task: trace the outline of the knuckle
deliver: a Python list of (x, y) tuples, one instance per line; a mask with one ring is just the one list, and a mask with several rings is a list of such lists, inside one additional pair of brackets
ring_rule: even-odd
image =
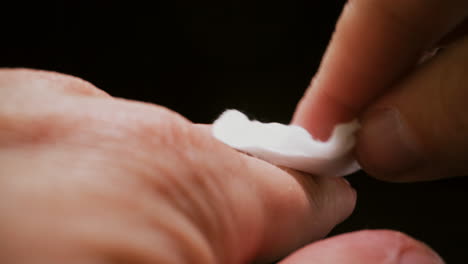
[(33, 88), (41, 90), (55, 91), (69, 95), (96, 96), (109, 96), (105, 92), (99, 89), (89, 82), (77, 77), (61, 73), (50, 71), (32, 69), (22, 68), (15, 68), (11, 69), (3, 69), (0, 74), (0, 77), (6, 81), (10, 82), (12, 81), (16, 82), (18, 86), (26, 88), (28, 90), (33, 87)]
[(226, 184), (219, 172), (227, 173), (235, 169), (223, 164), (219, 164), (218, 160), (223, 160), (225, 152), (217, 153), (218, 157), (214, 157), (209, 151), (219, 146), (203, 133), (195, 128), (188, 122), (175, 113), (164, 108), (158, 107), (150, 110), (151, 118), (146, 113), (146, 118), (137, 118), (129, 122), (124, 122), (124, 137), (130, 139), (125, 142), (133, 142), (131, 147), (143, 150), (143, 157), (137, 162), (144, 162), (143, 167), (150, 167), (140, 174), (140, 179), (149, 183), (156, 195), (162, 195), (170, 200), (173, 206), (179, 211), (199, 230), (205, 230), (205, 236), (211, 240), (220, 242), (221, 235), (226, 229), (233, 217), (220, 213), (218, 205), (230, 206), (230, 197), (222, 191)]
[(41, 144), (55, 141), (59, 138), (73, 131), (78, 124), (74, 123), (72, 119), (61, 112), (45, 112), (16, 111), (0, 110), (0, 135), (2, 145), (7, 144), (14, 144), (18, 143), (25, 144)]
[(188, 122), (174, 112), (162, 107), (153, 107), (145, 109), (141, 113), (137, 113), (131, 117), (127, 116), (117, 121), (123, 132), (125, 137), (133, 141), (146, 149), (149, 148), (152, 150), (162, 147), (170, 147), (176, 150), (184, 147), (187, 142), (187, 140), (189, 133)]
[(37, 78), (41, 78), (52, 85), (50, 86), (59, 91), (69, 95), (95, 96), (108, 96), (105, 92), (99, 89), (89, 82), (77, 77), (69, 75), (56, 72), (44, 71), (33, 71), (33, 74), (37, 75)]
[[(162, 178), (180, 178), (184, 169), (192, 165), (191, 154), (195, 151), (195, 147), (192, 145), (193, 137), (190, 123), (179, 115), (163, 107), (131, 102), (126, 101), (122, 103), (117, 101), (103, 117), (96, 119), (93, 114), (91, 122), (93, 127), (93, 133), (98, 133), (98, 138), (103, 139), (99, 141), (110, 142), (110, 146), (114, 154), (122, 157), (129, 156), (128, 162), (137, 164), (139, 168), (143, 169), (141, 174), (144, 178), (149, 180), (153, 185)], [(165, 176), (160, 174), (171, 174), (172, 176)], [(107, 147), (109, 144), (100, 144)], [(162, 184), (166, 185), (163, 180)]]

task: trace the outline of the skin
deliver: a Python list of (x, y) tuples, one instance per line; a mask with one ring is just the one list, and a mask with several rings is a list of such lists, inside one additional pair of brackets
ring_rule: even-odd
[[(170, 110), (157, 106), (113, 98), (84, 81), (60, 74), (26, 70), (1, 70), (0, 78), (0, 259), (4, 263), (267, 263), (327, 234), (332, 227), (347, 217), (354, 208), (356, 194), (344, 180), (320, 178), (282, 169), (234, 151), (211, 138), (205, 127), (195, 125)], [(442, 53), (421, 64), (417, 63), (423, 53), (444, 38), (466, 19), (468, 2), (462, 0), (436, 1), (353, 0), (348, 2), (317, 76), (298, 107), (293, 123), (302, 125), (318, 138), (326, 139), (335, 123), (359, 117), (363, 124), (356, 149), (361, 165), (374, 176), (388, 180), (410, 181), (466, 174), (466, 120), (465, 116), (468, 40), (462, 39), (446, 47)], [(282, 263), (358, 264), (385, 263), (435, 264), (444, 262), (424, 244), (395, 231), (375, 230), (347, 234), (308, 244), (285, 258)], [(375, 144), (375, 120), (381, 120), (381, 112), (399, 122), (395, 133), (378, 133), (381, 144)], [(389, 147), (404, 146), (406, 158), (419, 160), (414, 164), (402, 166), (396, 160), (401, 149)]]
[[(334, 34), (320, 67), (309, 88), (298, 105), (292, 122), (305, 128), (317, 138), (326, 139), (336, 124), (358, 118), (362, 126), (358, 135), (356, 154), (362, 168), (372, 176), (387, 181), (406, 182), (431, 180), (468, 174), (468, 118), (466, 104), (468, 100), (468, 40), (467, 34), (468, 2), (461, 0), (379, 0), (349, 0), (340, 17)], [(315, 248), (303, 248), (293, 263), (312, 263)], [(375, 244), (361, 241), (351, 239), (360, 246), (375, 250)], [(407, 263), (437, 263), (427, 260), (415, 260)], [(400, 263), (389, 260), (385, 262), (351, 262), (356, 263)], [(331, 261), (323, 263), (346, 263)], [(342, 257), (337, 253), (335, 259)]]
[(0, 255), (1, 263), (215, 263), (265, 263), (279, 258), (309, 242), (323, 237), (337, 224), (349, 216), (354, 208), (356, 193), (343, 178), (321, 178), (279, 168), (257, 159), (237, 152), (212, 138), (206, 127), (195, 125), (174, 112), (159, 106), (114, 98), (81, 79), (56, 73), (16, 69), (0, 69)]
[[(312, 241), (322, 238), (337, 224), (349, 216), (355, 205), (356, 193), (343, 178), (322, 178), (276, 167), (265, 162), (235, 151), (212, 138), (206, 126), (194, 125), (179, 115), (160, 106), (114, 98), (81, 79), (56, 73), (21, 69), (2, 69), (0, 74), (0, 186), (0, 258), (2, 263), (48, 263), (269, 263)], [(285, 259), (283, 263), (300, 263), (297, 259), (322, 257), (320, 263), (361, 263), (388, 259), (390, 254), (395, 261), (408, 252), (438, 258), (428, 247), (401, 234), (391, 231), (365, 231), (314, 243)], [(382, 254), (367, 254), (364, 248), (370, 240), (362, 237), (374, 237), (376, 249)], [(360, 251), (356, 251), (353, 237), (364, 243), (360, 245)], [(336, 245), (343, 254), (341, 259), (336, 258)], [(323, 252), (333, 257), (326, 260)]]
[[(339, 20), (335, 32), (316, 76), (297, 108), (293, 122), (304, 127), (317, 137), (324, 139), (328, 137), (334, 125), (358, 117), (362, 124), (356, 148), (356, 154), (362, 166), (369, 174), (380, 179), (392, 181), (416, 181), (464, 175), (468, 174), (468, 141), (466, 136), (468, 132), (466, 103), (468, 99), (467, 87), (468, 41), (464, 34), (467, 30), (468, 2), (463, 0), (396, 0), (352, 0), (347, 3)], [(427, 59), (434, 47), (443, 47), (436, 56)], [(421, 57), (427, 58), (421, 63)]]

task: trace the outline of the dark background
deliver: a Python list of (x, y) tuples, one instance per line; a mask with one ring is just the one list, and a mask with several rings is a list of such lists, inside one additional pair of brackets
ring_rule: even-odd
[[(0, 35), (0, 67), (29, 67), (58, 71), (82, 77), (115, 96), (135, 99), (164, 105), (182, 114), (194, 122), (210, 123), (226, 108), (237, 108), (249, 113), (251, 117), (266, 121), (289, 122), (296, 104), (317, 68), (344, 1), (310, 0), (271, 1), (249, 0), (173, 0), (165, 2), (153, 2), (144, 4), (134, 1), (119, 4), (113, 1), (72, 1), (31, 3), (19, 2), (13, 6), (2, 5), (0, 12), (2, 31)], [(406, 184), (394, 184), (379, 182), (360, 173), (349, 178), (359, 195), (356, 211), (347, 221), (337, 227), (333, 234), (362, 229), (382, 228), (399, 230), (425, 242), (434, 248), (450, 263), (466, 263), (464, 251), (468, 248), (468, 217), (466, 211), (468, 180), (462, 178), (428, 183)]]

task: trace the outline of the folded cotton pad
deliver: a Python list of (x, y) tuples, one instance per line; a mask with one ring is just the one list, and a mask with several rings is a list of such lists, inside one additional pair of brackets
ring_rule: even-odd
[(213, 136), (233, 148), (264, 160), (275, 165), (283, 166), (302, 171), (316, 175), (327, 176), (343, 176), (354, 172), (360, 169), (351, 152), (355, 143), (355, 133), (359, 128), (358, 121), (337, 125), (334, 129), (329, 141), (324, 142), (314, 139), (304, 128), (294, 125), (286, 125), (278, 123), (264, 123), (257, 121), (251, 121), (242, 113), (236, 110), (227, 110), (215, 121), (212, 127)]

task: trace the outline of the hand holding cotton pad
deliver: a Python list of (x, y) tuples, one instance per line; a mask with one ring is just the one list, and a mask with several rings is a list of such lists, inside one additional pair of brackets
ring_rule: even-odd
[(212, 129), (213, 136), (222, 142), (238, 150), (259, 158), (276, 165), (288, 167), (316, 175), (327, 176), (343, 176), (354, 172), (361, 169), (354, 159), (351, 153), (355, 143), (355, 133), (359, 128), (359, 124), (355, 121), (349, 123), (337, 125), (328, 141), (324, 142), (313, 139), (311, 135), (303, 128), (295, 125), (286, 125), (278, 123), (264, 123), (257, 121), (251, 121), (242, 113), (236, 110), (226, 110), (214, 123)]

